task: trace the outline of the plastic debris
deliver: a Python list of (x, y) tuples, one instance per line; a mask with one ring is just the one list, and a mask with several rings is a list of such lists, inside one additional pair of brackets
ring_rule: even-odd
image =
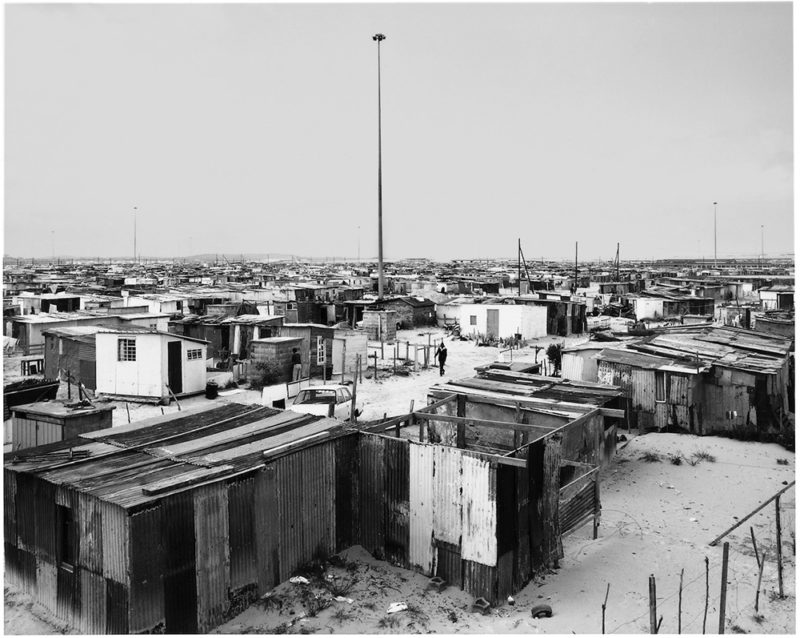
[(294, 576), (289, 579), (289, 582), (293, 584), (303, 584), (305, 585), (310, 584), (310, 581), (306, 578), (302, 576)]
[(391, 614), (407, 610), (408, 608), (406, 603), (402, 602), (394, 602), (396, 603), (391, 603), (387, 610), (386, 614)]
[(693, 522), (698, 522), (698, 519), (694, 517), (692, 517), (688, 519), (690, 520), (688, 521)]
[(512, 606), (515, 605), (515, 600), (512, 596), (508, 595), (507, 600), (508, 604)]
[(346, 602), (350, 604), (351, 604), (355, 601), (353, 599), (340, 596), (337, 596), (333, 599), (338, 602)]

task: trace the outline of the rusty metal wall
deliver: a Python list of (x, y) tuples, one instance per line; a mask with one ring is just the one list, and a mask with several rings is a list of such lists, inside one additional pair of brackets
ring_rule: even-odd
[(77, 561), (78, 565), (102, 577), (103, 571), (103, 549), (101, 515), (99, 502), (95, 497), (80, 493), (76, 493), (77, 507), (75, 514), (75, 521), (80, 540)]
[[(166, 559), (163, 543), (164, 525), (169, 524), (164, 519), (164, 513), (160, 505), (133, 514), (128, 518), (120, 518), (114, 510), (106, 509), (104, 519), (110, 519), (104, 527), (123, 542), (128, 539), (128, 554), (131, 561), (123, 567), (130, 570), (129, 591), (130, 595), (129, 608), (129, 626), (132, 633), (146, 632), (151, 630), (165, 619), (164, 601), (165, 593)], [(104, 574), (114, 574), (118, 577), (119, 559), (125, 557), (124, 548), (111, 546), (104, 535), (104, 546), (110, 553), (105, 554), (110, 560), (104, 562)], [(193, 538), (187, 538), (186, 543), (191, 545)], [(112, 581), (119, 582), (116, 578), (107, 576)], [(123, 582), (128, 585), (127, 577)]]
[(655, 398), (655, 372), (651, 370), (643, 370), (633, 369), (631, 373), (632, 385), (632, 401), (633, 409), (637, 411), (644, 411), (654, 413), (656, 405)]
[(130, 547), (129, 534), (129, 521), (127, 513), (122, 508), (110, 503), (100, 501), (97, 506), (100, 513), (101, 530), (100, 535), (102, 546), (102, 575), (128, 588), (129, 582), (128, 572), (129, 566)]
[(459, 546), (437, 540), (435, 541), (436, 551), (436, 575), (442, 578), (449, 584), (459, 588), (463, 588), (463, 578), (462, 563)]
[(258, 585), (258, 592), (261, 596), (280, 582), (279, 547), (280, 536), (279, 519), (280, 512), (277, 491), (276, 468), (273, 462), (263, 470), (256, 473), (254, 477), (254, 485), (253, 502), (254, 512), (253, 523), (254, 529), (256, 581)]
[(17, 545), (16, 497), (17, 489), (17, 474), (4, 468), (4, 482), (3, 486), (4, 494), (3, 514), (4, 518), (4, 537), (5, 543), (9, 543), (15, 546)]
[(408, 566), (409, 556), (409, 493), (410, 489), (409, 462), (409, 440), (397, 439), (384, 439), (384, 486), (385, 538), (384, 542), (386, 560), (399, 565)]
[(542, 510), (541, 514), (543, 521), (544, 533), (542, 541), (543, 545), (543, 556), (546, 565), (551, 566), (558, 560), (563, 557), (563, 549), (561, 539), (561, 532), (558, 517), (558, 509), (560, 485), (561, 445), (558, 435), (553, 435), (545, 441), (543, 467)]
[(409, 565), (420, 570), (427, 575), (433, 575), (435, 567), (435, 549), (433, 543), (433, 446), (421, 444), (411, 441), (409, 445), (409, 473), (411, 478), (409, 488)]
[(335, 547), (335, 468), (332, 442), (297, 451), (298, 452), (276, 460), (274, 464), (276, 474), (280, 531), (279, 550), (279, 569), (281, 581), (289, 577), (296, 568), (309, 561), (316, 555), (327, 555), (333, 552)]
[(359, 525), (360, 529), (359, 542), (369, 553), (383, 553), (385, 534), (384, 495), (384, 485), (385, 437), (364, 435), (360, 438), (359, 461)]
[(463, 451), (455, 448), (436, 446), (433, 451), (434, 466), (433, 487), (434, 506), (433, 511), (433, 530), (435, 539), (459, 547), (461, 543), (462, 517), (462, 463)]
[(359, 445), (360, 435), (354, 433), (349, 436), (339, 438), (333, 443), (335, 451), (336, 477), (335, 497), (336, 507), (336, 551), (341, 551), (357, 543), (359, 527), (359, 493), (358, 470)]
[(497, 559), (497, 543), (496, 538), (497, 514), (495, 488), (492, 484), (494, 474), (489, 462), (462, 452), (461, 468), (462, 466), (461, 480), (462, 504), (461, 511), (461, 555), (462, 559), (479, 563), (489, 566), (495, 566)]
[(82, 568), (76, 568), (76, 574), (80, 581), (80, 611), (78, 621), (76, 625), (80, 632), (86, 634), (101, 634), (106, 633), (106, 583), (102, 576)]
[(483, 597), (491, 603), (495, 605), (498, 601), (497, 589), (497, 567), (489, 566), (468, 560), (464, 560), (462, 565), (463, 579), (463, 589), (469, 593), (473, 598)]
[(257, 564), (254, 533), (254, 499), (255, 477), (251, 475), (236, 479), (228, 484), (228, 521), (230, 548), (230, 587), (235, 590), (249, 584), (257, 582), (256, 568)]
[[(191, 490), (164, 497), (160, 502), (161, 525), (163, 554), (163, 614), (166, 633), (197, 633), (197, 613), (196, 546), (194, 516), (194, 499)], [(133, 625), (135, 614), (131, 608), (131, 632), (142, 631)], [(132, 531), (131, 535), (132, 551), (136, 541)]]
[(226, 483), (214, 483), (193, 489), (194, 501), (194, 525), (196, 556), (197, 610), (197, 631), (205, 634), (222, 622), (228, 606), (228, 592), (230, 585), (230, 568), (228, 515), (228, 487)]
[(81, 606), (80, 576), (77, 569), (73, 571), (58, 567), (56, 576), (57, 580), (57, 593), (56, 616), (67, 623), (74, 626), (78, 624), (80, 616)]
[(57, 607), (57, 566), (40, 558), (35, 561), (36, 595), (37, 601), (55, 614)]

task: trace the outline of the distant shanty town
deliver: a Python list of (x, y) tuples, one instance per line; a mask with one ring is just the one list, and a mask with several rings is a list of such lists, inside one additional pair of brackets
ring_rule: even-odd
[[(7, 259), (4, 268), (4, 515), (6, 579), (55, 616), (83, 633), (208, 632), (264, 597), (311, 561), (359, 545), (376, 558), (430, 576), (432, 588), (455, 587), (471, 594), (478, 609), (506, 605), (533, 577), (563, 559), (562, 536), (591, 522), (596, 536), (603, 492), (599, 471), (612, 461), (622, 434), (657, 431), (774, 442), (794, 450), (794, 262), (790, 259), (579, 263), (526, 262), (521, 252), (516, 259), (437, 262), (422, 259), (387, 262), (380, 278), (371, 262), (230, 259), (38, 262)], [(468, 375), (445, 375), (463, 344), (486, 356)], [(412, 387), (419, 378), (425, 386), (418, 397)], [(396, 378), (390, 394), (379, 385)]]

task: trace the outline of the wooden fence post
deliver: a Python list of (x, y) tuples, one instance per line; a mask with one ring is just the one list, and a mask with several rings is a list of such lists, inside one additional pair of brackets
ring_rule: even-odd
[(755, 612), (758, 612), (759, 604), (759, 600), (760, 588), (762, 580), (763, 570), (764, 564), (766, 560), (768, 549), (765, 549), (762, 554), (761, 561), (759, 568), (759, 573), (756, 593), (755, 604)]
[(656, 616), (657, 612), (656, 605), (656, 588), (655, 577), (651, 574), (649, 577), (649, 600), (650, 622), (650, 634), (657, 634), (657, 627)]
[(601, 633), (605, 635), (605, 616), (606, 608), (610, 587), (610, 583), (608, 583), (606, 592), (605, 599), (601, 607), (602, 612), (602, 616)]
[(679, 587), (678, 598), (678, 634), (681, 634), (681, 624), (682, 602), (682, 597), (683, 581), (684, 569), (682, 568), (680, 575)]
[(780, 512), (780, 495), (775, 499), (776, 511), (776, 536), (777, 543), (776, 552), (777, 552), (776, 556), (778, 571), (779, 595), (782, 599), (784, 597), (783, 576), (782, 553), (781, 521)]
[(723, 545), (723, 555), (722, 570), (721, 585), (720, 604), (719, 627), (718, 633), (724, 635), (725, 631), (726, 595), (727, 583), (728, 557), (729, 551), (729, 543), (725, 542)]
[(357, 395), (358, 377), (357, 370), (360, 365), (360, 361), (361, 355), (357, 353), (356, 358), (356, 371), (354, 371), (353, 388), (351, 400), (351, 422), (356, 423), (357, 421), (356, 407), (357, 401)]
[(705, 558), (705, 569), (706, 577), (705, 581), (706, 585), (705, 590), (705, 601), (702, 633), (705, 634), (708, 607), (709, 599), (709, 560), (707, 556)]

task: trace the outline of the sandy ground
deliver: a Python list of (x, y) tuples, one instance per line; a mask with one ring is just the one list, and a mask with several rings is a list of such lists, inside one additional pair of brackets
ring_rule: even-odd
[[(723, 546), (710, 547), (707, 543), (795, 478), (795, 455), (775, 445), (670, 434), (647, 434), (621, 444), (615, 462), (603, 471), (602, 494), (603, 511), (598, 540), (592, 540), (590, 524), (563, 538), (565, 556), (558, 568), (525, 587), (515, 598), (515, 605), (504, 604), (484, 616), (471, 612), (471, 596), (453, 586), (440, 593), (426, 591), (427, 577), (375, 560), (358, 546), (343, 552), (339, 561), (305, 573), (310, 585), (280, 584), (265, 601), (258, 602), (218, 629), (218, 633), (428, 633), (600, 633), (602, 604), (609, 585), (605, 633), (630, 634), (649, 633), (648, 576), (655, 575), (657, 592), (657, 615), (663, 618), (660, 633), (677, 633), (680, 573), (684, 570), (681, 604), (682, 633), (702, 633), (705, 595), (705, 558), (709, 558), (709, 601), (705, 632), (717, 634)], [(774, 505), (767, 507), (725, 538), (730, 544), (727, 595), (726, 633), (795, 634), (795, 488), (791, 488), (781, 499), (782, 542), (785, 598), (778, 598)], [(64, 629), (25, 595), (6, 587), (4, 632), (16, 634), (58, 633)], [(758, 571), (750, 537), (752, 525), (761, 555), (767, 552), (757, 615), (754, 608)], [(552, 618), (533, 619), (530, 612), (532, 605), (546, 603), (554, 609)], [(326, 583), (328, 573), (346, 601), (335, 601)], [(405, 602), (409, 610), (387, 614), (390, 603)], [(648, 462), (643, 457), (648, 452), (659, 455), (660, 461)], [(692, 459), (700, 451), (711, 456), (703, 460)], [(670, 456), (682, 459), (679, 465), (671, 463)]]
[[(709, 601), (705, 632), (718, 632), (722, 546), (710, 547), (707, 543), (794, 479), (795, 455), (776, 445), (672, 434), (649, 434), (621, 443), (614, 463), (602, 472), (602, 515), (598, 540), (592, 540), (590, 524), (564, 538), (564, 557), (558, 569), (531, 583), (516, 596), (515, 605), (503, 604), (485, 616), (470, 612), (472, 597), (452, 586), (441, 593), (426, 591), (427, 577), (375, 560), (359, 547), (351, 548), (317, 573), (307, 572), (311, 585), (280, 584), (268, 599), (255, 604), (218, 629), (219, 633), (556, 633), (600, 633), (602, 604), (609, 586), (605, 623), (606, 633), (649, 633), (648, 576), (656, 576), (658, 616), (663, 618), (660, 633), (677, 633), (680, 597), (682, 633), (702, 633), (706, 582), (705, 557), (709, 562)], [(730, 545), (727, 597), (726, 632), (795, 634), (795, 488), (791, 488), (781, 499), (785, 598), (777, 596), (775, 505), (768, 506), (727, 537)], [(428, 387), (443, 380), (473, 376), (475, 366), (506, 357), (497, 349), (448, 339), (449, 360), (442, 380), (435, 368), (393, 377), (389, 371), (359, 385), (359, 400), (365, 404), (364, 420), (406, 413), (412, 398), (418, 408), (425, 404)], [(6, 634), (63, 633), (66, 628), (24, 594), (6, 586), (4, 628)], [(752, 525), (761, 555), (767, 551), (757, 615), (754, 610), (758, 570), (750, 536)], [(161, 413), (161, 406), (131, 405), (132, 421)], [(258, 402), (258, 392), (244, 391), (220, 397), (219, 401)], [(553, 606), (552, 618), (533, 619), (529, 608), (541, 602)], [(325, 577), (329, 574), (352, 602), (333, 600)], [(402, 331), (397, 338), (420, 344), (428, 343), (426, 331)], [(553, 342), (581, 343), (587, 337), (538, 339), (538, 346)], [(203, 396), (181, 401), (184, 409), (209, 403)], [(405, 602), (409, 610), (387, 614), (390, 603)], [(128, 422), (124, 404), (115, 413), (115, 422)], [(533, 359), (533, 348), (513, 352), (515, 359), (523, 353)], [(390, 350), (386, 347), (383, 365), (391, 369)], [(649, 462), (642, 457), (648, 452), (658, 455), (659, 461)], [(711, 456), (698, 462), (693, 456), (700, 451)], [(435, 330), (431, 337), (433, 344), (445, 334)], [(683, 591), (679, 597), (680, 571), (684, 570)], [(174, 402), (164, 413), (177, 411)]]

